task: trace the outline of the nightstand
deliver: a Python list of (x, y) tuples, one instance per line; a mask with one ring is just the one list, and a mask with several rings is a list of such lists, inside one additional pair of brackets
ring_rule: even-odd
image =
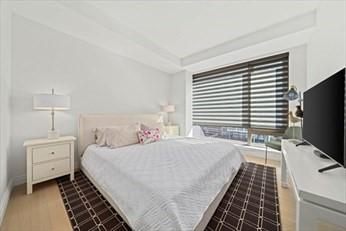
[(179, 136), (180, 134), (180, 130), (179, 125), (175, 125), (173, 124), (171, 125), (167, 125), (163, 126), (165, 127), (165, 130), (166, 136)]
[(27, 194), (31, 194), (33, 185), (34, 184), (49, 180), (58, 177), (69, 174), (71, 182), (74, 178), (74, 143), (76, 138), (72, 136), (65, 136), (54, 139), (46, 139), (48, 138), (28, 140), (24, 142), (24, 147), (26, 147), (27, 169)]

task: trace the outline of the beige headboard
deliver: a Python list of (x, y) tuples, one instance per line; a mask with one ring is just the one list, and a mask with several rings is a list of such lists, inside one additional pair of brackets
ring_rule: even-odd
[(145, 124), (149, 126), (157, 124), (162, 122), (162, 116), (158, 114), (136, 114), (128, 115), (106, 114), (81, 114), (79, 120), (78, 154), (82, 155), (86, 148), (91, 144), (95, 143), (95, 137), (93, 131), (94, 128), (99, 127), (110, 126), (132, 124), (130, 123), (140, 122)]

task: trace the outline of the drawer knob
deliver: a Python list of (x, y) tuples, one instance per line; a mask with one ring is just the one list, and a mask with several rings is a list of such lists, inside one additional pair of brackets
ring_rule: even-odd
[(54, 151), (49, 154), (55, 155), (54, 154), (56, 153)]
[(56, 169), (54, 167), (50, 169), (53, 171)]

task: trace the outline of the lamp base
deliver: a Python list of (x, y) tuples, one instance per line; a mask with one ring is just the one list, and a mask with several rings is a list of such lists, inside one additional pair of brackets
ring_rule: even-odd
[(48, 130), (48, 139), (55, 139), (59, 138), (60, 134), (58, 130)]

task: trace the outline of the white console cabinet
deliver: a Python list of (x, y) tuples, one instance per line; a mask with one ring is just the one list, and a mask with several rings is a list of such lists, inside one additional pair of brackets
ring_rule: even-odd
[(292, 187), (296, 203), (296, 230), (318, 230), (322, 231), (329, 230), (346, 230), (346, 170), (343, 168), (339, 168), (320, 173), (317, 170), (333, 164), (332, 160), (326, 159), (322, 159), (313, 154), (313, 147), (309, 145), (296, 147), (292, 140), (282, 140), (281, 183), (283, 187)]

